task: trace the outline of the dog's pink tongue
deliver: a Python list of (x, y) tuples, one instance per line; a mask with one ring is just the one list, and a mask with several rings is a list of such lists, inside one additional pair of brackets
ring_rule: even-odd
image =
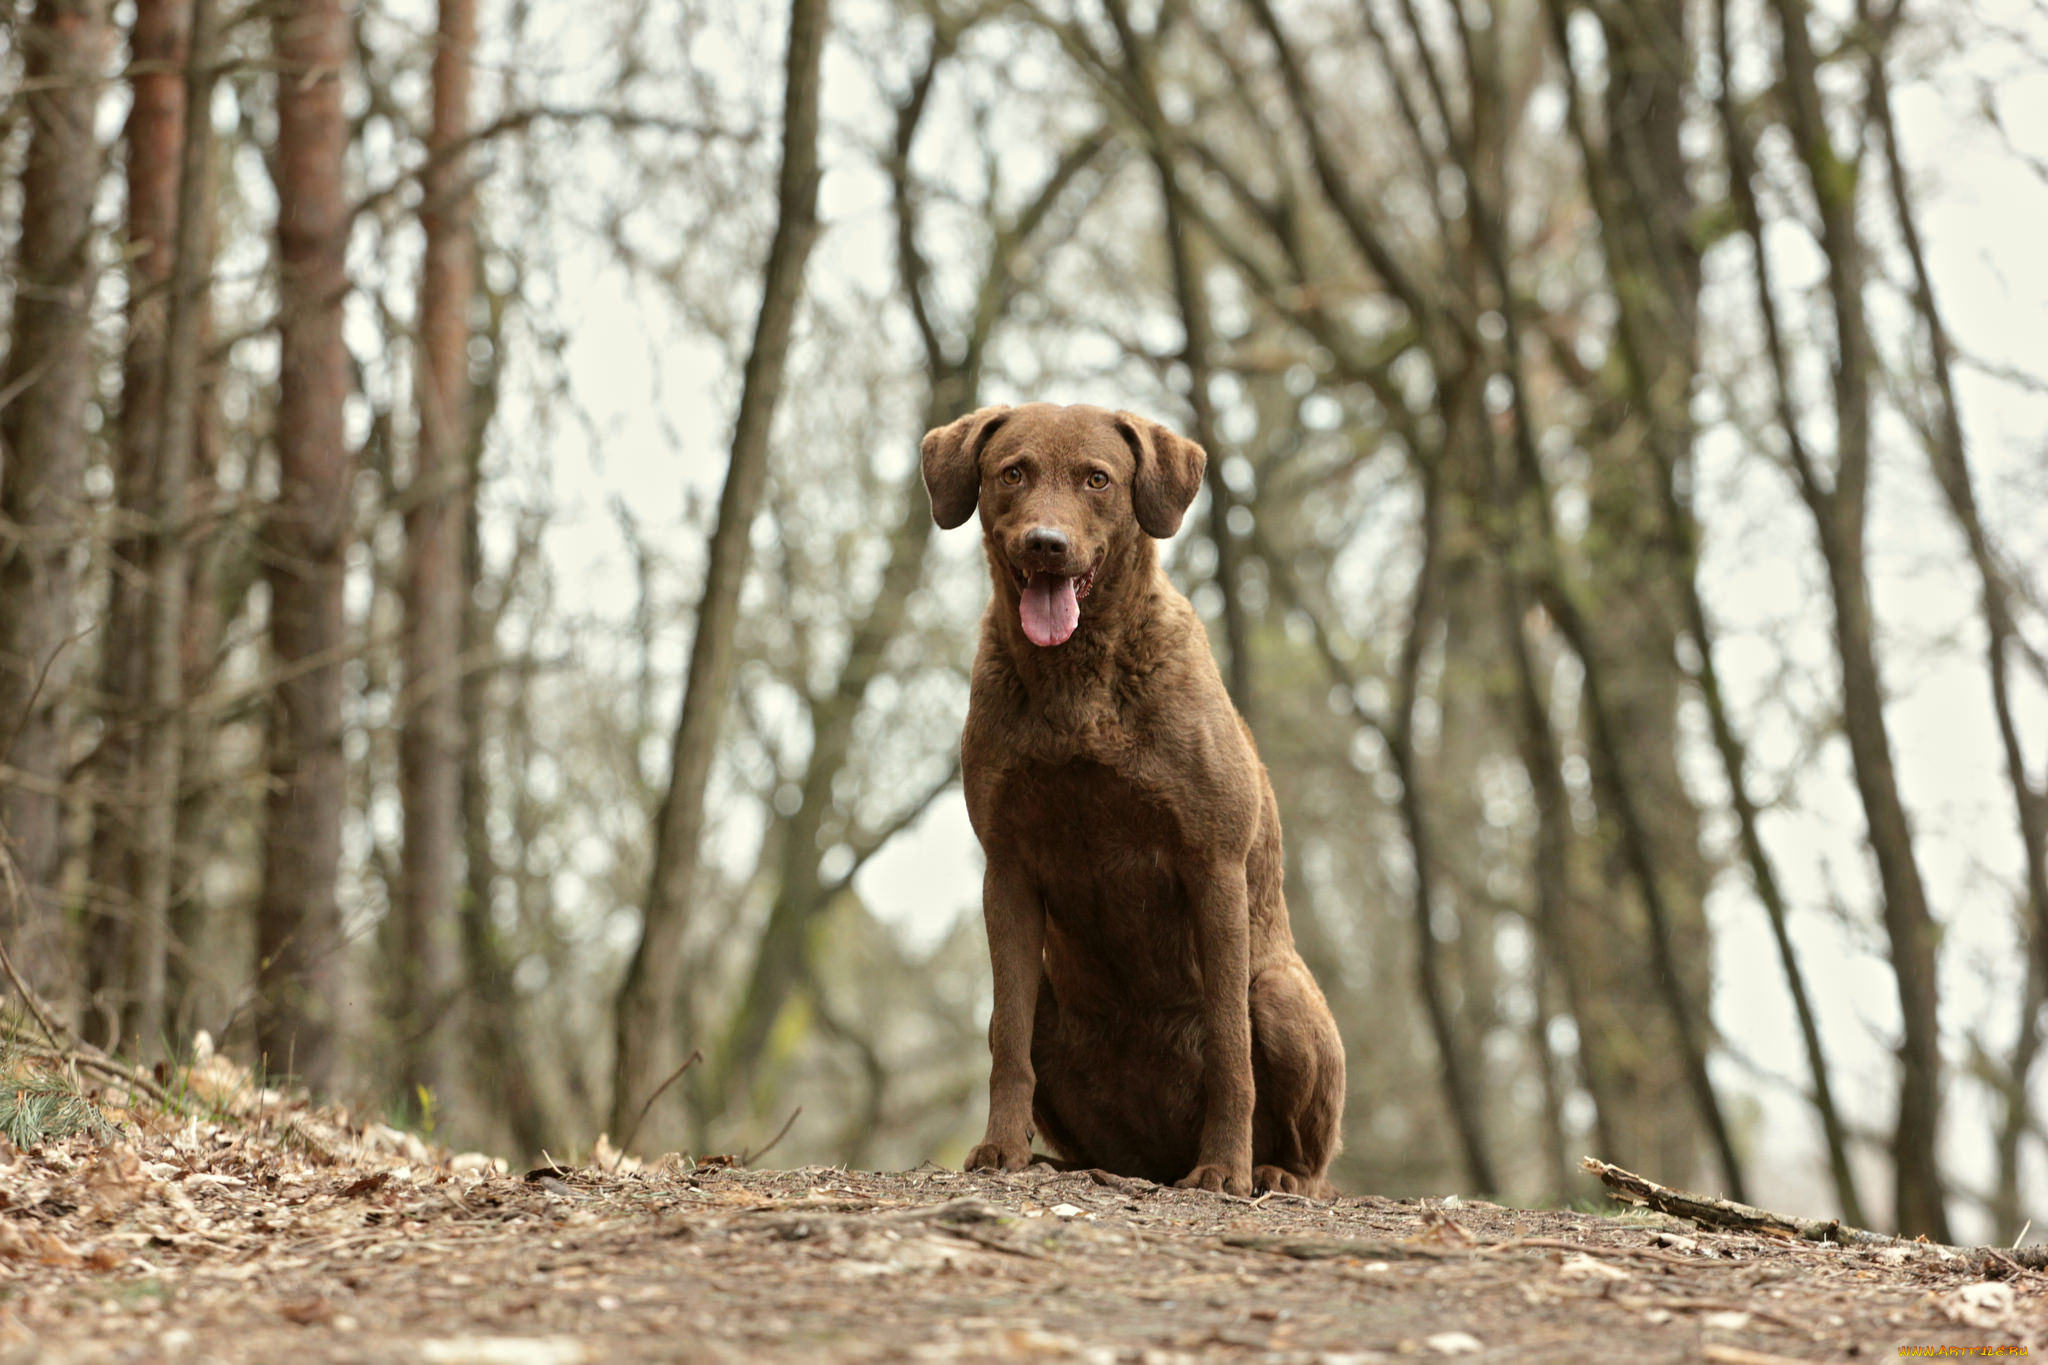
[(1038, 646), (1057, 646), (1070, 638), (1078, 625), (1079, 613), (1075, 578), (1036, 573), (1031, 575), (1022, 593), (1020, 610), (1022, 626), (1028, 638)]

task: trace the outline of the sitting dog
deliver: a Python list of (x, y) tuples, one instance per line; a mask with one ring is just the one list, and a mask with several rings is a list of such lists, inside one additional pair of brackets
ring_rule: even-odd
[(989, 1116), (984, 1141), (967, 1156), (968, 1170), (1026, 1167), (1035, 1130), (1067, 1164), (1242, 1196), (1255, 1187), (1327, 1198), (1345, 1094), (1343, 1046), (1323, 995), (1294, 947), (1285, 903), (1277, 802), (1248, 730), (1230, 702), (1194, 608), (1160, 569), (1154, 540), (1173, 536), (1202, 483), (1206, 452), (1155, 422), (1091, 406), (988, 406), (924, 436), (921, 468), (939, 527), (959, 527), (979, 508), (995, 595), (984, 616), (961, 752), (969, 816), (986, 856), (984, 912), (994, 975)]

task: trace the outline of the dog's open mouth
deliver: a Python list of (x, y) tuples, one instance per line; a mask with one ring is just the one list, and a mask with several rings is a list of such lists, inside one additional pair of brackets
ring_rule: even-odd
[(1079, 600), (1088, 596), (1099, 560), (1080, 576), (1064, 576), (1041, 571), (1029, 572), (1012, 568), (1021, 592), (1020, 613), (1023, 631), (1035, 645), (1046, 647), (1060, 645), (1071, 637), (1079, 623)]

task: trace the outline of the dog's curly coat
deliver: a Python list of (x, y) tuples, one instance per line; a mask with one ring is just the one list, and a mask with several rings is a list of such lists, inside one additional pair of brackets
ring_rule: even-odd
[(1129, 412), (1037, 404), (985, 408), (926, 434), (921, 466), (939, 526), (958, 527), (979, 508), (995, 594), (983, 622), (962, 749), (967, 806), (987, 861), (983, 903), (995, 980), (989, 1126), (966, 1167), (1018, 1169), (1030, 1162), (1033, 1128), (1069, 1164), (1244, 1195), (1255, 1186), (1327, 1198), (1345, 1091), (1343, 1047), (1325, 1000), (1294, 946), (1283, 896), (1280, 823), (1270, 781), (1224, 687), (1196, 612), (1161, 570), (1153, 540), (1173, 535), (1200, 486), (1207, 456), (1198, 445)]

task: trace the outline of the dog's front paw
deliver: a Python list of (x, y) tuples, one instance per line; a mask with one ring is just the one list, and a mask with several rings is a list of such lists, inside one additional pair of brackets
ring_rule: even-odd
[(1264, 1191), (1296, 1195), (1319, 1200), (1335, 1199), (1335, 1190), (1323, 1177), (1298, 1174), (1273, 1164), (1254, 1167), (1254, 1185)]
[(1017, 1143), (985, 1142), (970, 1151), (963, 1165), (965, 1171), (983, 1170), (1018, 1171), (1025, 1169), (1031, 1162), (1029, 1142)]
[(1213, 1163), (1205, 1163), (1197, 1166), (1185, 1177), (1176, 1183), (1177, 1188), (1196, 1189), (1242, 1196), (1251, 1194), (1252, 1182), (1249, 1167), (1241, 1168)]

